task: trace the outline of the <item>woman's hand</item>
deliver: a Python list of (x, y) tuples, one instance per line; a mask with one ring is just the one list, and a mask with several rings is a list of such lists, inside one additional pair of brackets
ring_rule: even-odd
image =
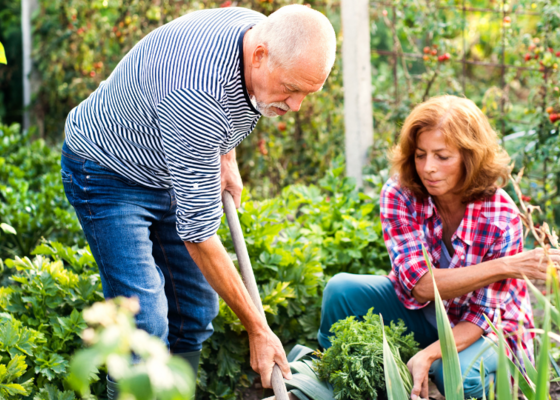
[(413, 378), (413, 388), (411, 394), (411, 399), (414, 400), (419, 398), (428, 398), (429, 391), (428, 380), (428, 376), (429, 370), (434, 359), (429, 353), (429, 347), (419, 352), (408, 361), (407, 366)]
[[(541, 247), (536, 249), (522, 252), (512, 256), (502, 258), (501, 260), (505, 263), (510, 271), (511, 278), (524, 279), (524, 276), (531, 279), (535, 279), (546, 280), (547, 260), (546, 262), (544, 251)], [(552, 262), (560, 266), (560, 250), (556, 249), (548, 249), (549, 255)]]

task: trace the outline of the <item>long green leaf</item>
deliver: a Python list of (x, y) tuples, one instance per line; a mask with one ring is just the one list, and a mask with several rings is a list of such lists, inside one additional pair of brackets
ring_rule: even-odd
[(541, 345), (539, 349), (539, 353), (537, 359), (537, 370), (536, 391), (535, 400), (547, 400), (549, 397), (548, 391), (549, 387), (549, 362), (550, 340), (548, 333), (549, 333), (551, 324), (550, 307), (549, 303), (545, 304), (544, 317), (544, 322), (543, 327), (544, 333), (541, 337)]
[(294, 389), (290, 391), (294, 396), (300, 400), (309, 400), (309, 399), (304, 393), (297, 389)]
[(289, 353), (287, 357), (288, 363), (292, 362), (297, 361), (306, 356), (314, 352), (314, 350), (308, 347), (297, 344), (296, 344)]
[(432, 266), (425, 248), (422, 243), (423, 254), (433, 280), (436, 309), (436, 316), (438, 332), (442, 354), (443, 371), (445, 392), (445, 396), (447, 400), (464, 400), (464, 394), (461, 371), (458, 353), (451, 326), (443, 302), (439, 293), (433, 272)]
[[(480, 363), (480, 377), (482, 386), (485, 387), (485, 373), (484, 362), (483, 358), (481, 358)], [(486, 392), (487, 391), (483, 390), (483, 395), (482, 400), (486, 400)]]
[(557, 377), (560, 378), (560, 367), (556, 362), (552, 354), (549, 354), (549, 358), (550, 362), (553, 367), (553, 371), (554, 370)]
[(3, 64), (7, 64), (7, 61), (4, 47), (2, 43), (0, 41), (0, 63)]
[(403, 382), (400, 375), (398, 367), (386, 338), (384, 325), (383, 320), (381, 316), (381, 322), (383, 330), (383, 355), (384, 371), (387, 394), (389, 400), (400, 400), (409, 398)]
[(293, 375), (292, 379), (288, 380), (284, 380), (288, 390), (295, 389), (299, 390), (311, 399), (314, 400), (335, 400), (333, 396), (333, 392), (325, 388), (321, 382), (317, 379), (314, 379), (306, 375), (299, 373)]
[[(533, 383), (536, 379), (536, 371), (533, 366), (524, 352), (522, 352), (524, 359), (524, 365), (527, 371), (535, 371), (535, 379), (533, 379), (529, 376), (530, 381), (528, 380), (526, 375), (523, 373), (515, 362), (508, 358), (508, 363), (510, 374), (513, 376), (518, 376), (519, 378), (518, 383), (522, 393), (526, 396), (528, 400), (533, 400), (535, 397), (535, 392), (532, 381)], [(484, 314), (485, 319), (489, 324), (494, 333), (499, 336), (498, 330), (489, 318)], [(519, 362), (517, 358), (509, 346), (506, 341), (505, 346), (509, 349), (510, 353), (519, 364)], [(487, 338), (486, 337), (487, 342), (493, 345), (498, 352), (498, 346), (494, 342)]]
[[(555, 302), (555, 308), (560, 307), (560, 287), (558, 278), (557, 273), (557, 272), (555, 269), (551, 271), (552, 283), (553, 290)], [(555, 322), (558, 327), (560, 327), (560, 313), (558, 313), (555, 318)]]
[[(549, 311), (555, 324), (560, 324), (560, 317), (560, 313), (557, 308), (553, 306), (550, 302), (542, 293), (529, 279), (525, 279), (525, 281), (533, 293), (535, 298), (542, 307), (549, 306)], [(556, 326), (560, 329), (560, 325)]]
[(506, 353), (506, 341), (504, 337), (502, 328), (501, 323), (500, 310), (495, 310), (498, 314), (498, 366), (496, 376), (496, 380), (498, 400), (507, 399), (511, 399), (512, 397), (511, 389), (510, 384), (510, 377), (508, 365), (508, 359)]
[(531, 382), (536, 382), (537, 378), (537, 371), (534, 366), (532, 362), (529, 359), (524, 350), (522, 353), (523, 361), (527, 375)]

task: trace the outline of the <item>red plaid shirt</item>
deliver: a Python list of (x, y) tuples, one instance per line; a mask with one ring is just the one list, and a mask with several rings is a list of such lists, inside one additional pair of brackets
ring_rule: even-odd
[[(417, 283), (429, 270), (423, 256), (421, 245), (423, 243), (434, 267), (439, 268), (443, 228), (442, 223), (431, 197), (420, 201), (409, 191), (400, 187), (396, 180), (390, 179), (381, 190), (381, 218), (385, 243), (392, 261), (392, 270), (389, 275), (398, 297), (408, 309), (421, 309), (429, 303), (419, 303), (413, 296), (411, 292)], [(449, 268), (460, 268), (503, 257), (514, 255), (522, 251), (523, 245), (523, 228), (517, 207), (506, 192), (500, 189), (490, 198), (469, 203), (462, 221), (459, 227), (452, 237), (454, 252)], [(533, 361), (533, 334), (526, 330), (534, 328), (532, 312), (526, 284), (523, 280), (513, 279), (506, 279), (456, 298), (444, 301), (452, 327), (461, 321), (468, 321), (481, 327), (488, 336), (497, 339), (484, 318), (485, 313), (496, 326), (498, 317), (496, 310), (500, 310), (504, 334), (509, 335), (508, 342), (513, 351), (520, 356), (516, 338), (520, 320), (523, 321), (520, 334), (523, 349)]]

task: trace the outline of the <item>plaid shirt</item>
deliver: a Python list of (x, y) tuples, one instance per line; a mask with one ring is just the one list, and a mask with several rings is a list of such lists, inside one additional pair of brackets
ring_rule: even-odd
[[(429, 303), (419, 303), (411, 293), (416, 284), (429, 270), (422, 253), (421, 242), (425, 247), (433, 266), (438, 269), (441, 252), (443, 225), (432, 199), (419, 200), (409, 191), (400, 187), (396, 180), (389, 179), (381, 191), (381, 218), (385, 242), (392, 262), (392, 270), (389, 275), (398, 296), (407, 309), (421, 309)], [(523, 228), (517, 207), (506, 192), (500, 189), (490, 198), (469, 203), (460, 226), (452, 237), (454, 252), (449, 268), (461, 268), (523, 252)], [(503, 328), (509, 344), (515, 353), (520, 355), (516, 339), (521, 320), (521, 343), (529, 358), (533, 360), (533, 334), (526, 330), (534, 328), (532, 312), (526, 284), (523, 280), (505, 279), (459, 297), (443, 301), (452, 326), (462, 321), (468, 321), (481, 327), (489, 338), (497, 339), (484, 318), (485, 313), (496, 326), (498, 318), (496, 311), (500, 310)]]

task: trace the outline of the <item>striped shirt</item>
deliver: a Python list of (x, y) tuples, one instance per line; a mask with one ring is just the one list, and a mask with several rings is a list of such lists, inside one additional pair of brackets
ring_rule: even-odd
[(220, 156), (233, 150), (254, 128), (261, 114), (252, 105), (245, 85), (243, 71), (243, 37), (247, 30), (266, 17), (256, 12), (241, 8), (224, 8), (190, 13), (156, 29), (147, 35), (126, 54), (109, 77), (85, 100), (71, 111), (65, 125), (66, 142), (72, 151), (85, 158), (96, 162), (144, 186), (159, 189), (173, 189), (177, 199), (177, 230), (183, 241), (202, 242), (216, 233), (222, 216), (221, 197)]

